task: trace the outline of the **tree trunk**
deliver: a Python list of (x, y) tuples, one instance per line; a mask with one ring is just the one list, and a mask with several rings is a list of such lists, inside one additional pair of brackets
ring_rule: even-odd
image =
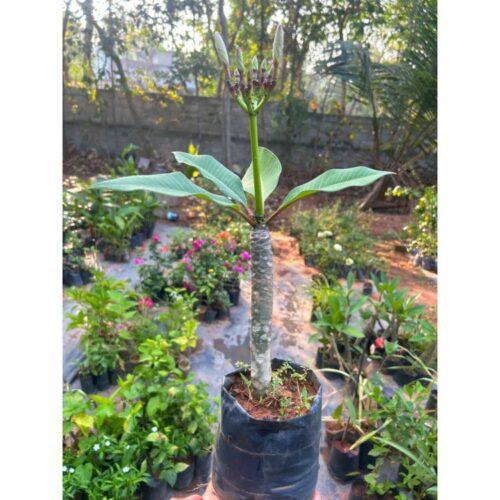
[(251, 374), (252, 386), (258, 398), (262, 396), (270, 385), (271, 377), (271, 352), (270, 348), (272, 325), (273, 299), (272, 254), (271, 236), (267, 226), (263, 224), (253, 229), (251, 237), (252, 267), (252, 291), (251, 314), (251, 336), (250, 341), (251, 363)]

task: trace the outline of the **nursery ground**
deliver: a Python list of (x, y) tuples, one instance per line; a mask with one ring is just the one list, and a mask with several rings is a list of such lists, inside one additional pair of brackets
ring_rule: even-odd
[[(304, 265), (303, 258), (299, 255), (296, 240), (276, 230), (273, 235), (274, 307), (272, 341), (273, 356), (288, 359), (313, 367), (316, 350), (316, 346), (307, 340), (314, 329), (310, 322), (312, 305), (308, 291), (315, 270)], [(219, 396), (221, 383), (224, 375), (234, 369), (237, 361), (249, 362), (248, 343), (250, 308), (250, 283), (246, 280), (242, 284), (240, 306), (232, 308), (230, 318), (210, 324), (201, 323), (198, 330), (199, 342), (196, 350), (191, 356), (191, 368), (196, 379), (207, 383), (209, 393), (215, 397)], [(435, 306), (435, 281), (411, 266), (406, 255), (396, 254), (392, 249), (390, 240), (382, 240), (379, 246), (381, 255), (390, 261), (390, 275), (397, 274), (402, 276), (402, 284), (413, 292), (426, 291), (422, 298), (425, 304)], [(317, 487), (323, 499), (347, 499), (351, 485), (338, 484), (329, 476), (322, 453), (320, 457), (320, 469)], [(66, 319), (64, 335), (64, 376), (66, 381), (73, 379), (75, 374), (74, 361), (79, 358), (78, 343), (79, 332), (68, 332)], [(324, 391), (323, 402), (323, 416), (329, 416), (340, 400), (341, 382), (330, 382), (319, 372)], [(137, 280), (137, 269), (131, 262), (123, 264), (116, 264), (100, 261), (100, 265), (108, 274), (120, 279), (130, 279), (132, 287)], [(156, 224), (155, 232), (159, 234), (164, 243), (180, 225), (161, 221)], [(63, 310), (68, 311), (73, 305), (65, 298)], [(388, 378), (388, 387), (394, 387), (394, 383)], [(406, 273), (401, 270), (407, 265)], [(396, 224), (395, 219), (389, 228)], [(78, 387), (76, 380), (72, 385)], [(183, 496), (178, 493), (172, 496)]]

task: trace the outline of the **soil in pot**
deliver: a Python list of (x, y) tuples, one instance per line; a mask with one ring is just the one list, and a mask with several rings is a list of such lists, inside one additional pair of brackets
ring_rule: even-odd
[[(277, 398), (264, 397), (261, 403), (250, 398), (240, 374), (250, 375), (243, 370), (238, 370), (227, 375), (222, 388), (221, 401), (221, 423), (213, 457), (212, 470), (212, 480), (215, 491), (221, 500), (252, 498), (281, 499), (309, 499), (313, 495), (319, 471), (319, 450), (321, 430), (321, 406), (322, 388), (314, 373), (297, 364), (289, 363), (295, 371), (306, 375), (304, 386), (308, 394), (312, 397), (309, 410), (298, 404), (299, 393), (294, 380), (283, 377), (284, 383), (277, 389), (281, 396)], [(286, 397), (295, 402), (282, 409), (279, 402)], [(273, 370), (282, 367), (283, 360), (273, 359)]]
[[(348, 500), (376, 500), (382, 497), (375, 495), (370, 495), (367, 493), (368, 489), (367, 485), (362, 478), (356, 478), (353, 483), (349, 495)], [(387, 500), (389, 498), (383, 497)]]
[(325, 424), (325, 441), (328, 448), (331, 448), (333, 442), (341, 439), (344, 432), (344, 426), (341, 422), (337, 421), (326, 421)]
[(195, 474), (198, 482), (203, 483), (208, 483), (210, 476), (210, 471), (212, 460), (212, 453), (208, 453), (208, 454), (196, 456), (195, 459)]
[(100, 391), (103, 391), (109, 388), (110, 384), (108, 373), (108, 371), (106, 371), (102, 373), (97, 375), (93, 375), (93, 379), (95, 387)]
[(94, 385), (93, 376), (90, 374), (79, 374), (79, 378), (82, 391), (88, 394), (95, 393), (96, 389)]
[(347, 435), (346, 438), (334, 441), (331, 448), (328, 463), (328, 470), (333, 478), (340, 482), (348, 482), (354, 480), (359, 473), (359, 447), (352, 450), (349, 449), (352, 444), (352, 439), (347, 439)]
[(183, 490), (187, 488), (191, 483), (193, 479), (194, 475), (195, 468), (194, 459), (183, 459), (179, 461), (186, 463), (190, 462), (188, 468), (181, 472), (177, 474), (176, 482), (173, 486), (174, 489), (179, 490)]

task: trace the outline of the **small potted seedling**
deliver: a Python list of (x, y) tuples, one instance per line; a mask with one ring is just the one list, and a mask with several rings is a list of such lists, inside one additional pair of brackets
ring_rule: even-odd
[[(278, 26), (275, 33), (271, 63), (254, 57), (249, 66), (240, 50), (236, 49), (236, 70), (232, 71), (226, 47), (220, 35), (215, 34), (215, 46), (226, 76), (228, 90), (237, 104), (248, 117), (251, 148), (251, 164), (242, 179), (211, 156), (173, 152), (178, 163), (193, 167), (218, 189), (218, 194), (202, 188), (180, 172), (152, 175), (142, 175), (104, 181), (94, 184), (94, 188), (126, 191), (145, 190), (172, 196), (191, 196), (211, 201), (229, 210), (251, 225), (252, 284), (250, 338), (251, 367), (249, 371), (238, 370), (227, 375), (223, 384), (221, 398), (221, 422), (212, 462), (212, 482), (217, 495), (224, 500), (239, 498), (311, 498), (315, 488), (319, 466), (319, 446), (321, 422), (321, 387), (315, 373), (291, 362), (292, 372), (285, 373), (286, 383), (293, 381), (293, 373), (306, 373), (308, 396), (313, 396), (303, 414), (289, 413), (285, 407), (288, 401), (284, 394), (278, 394), (279, 403), (270, 414), (265, 403), (273, 392), (272, 375), (283, 366), (285, 360), (271, 359), (271, 342), (273, 302), (273, 257), (269, 224), (298, 200), (318, 192), (335, 192), (352, 186), (366, 186), (389, 173), (362, 167), (327, 170), (316, 178), (292, 189), (273, 213), (266, 213), (265, 201), (276, 189), (282, 169), (280, 161), (269, 149), (259, 146), (258, 115), (268, 101), (276, 84), (283, 53), (284, 35), (282, 27)], [(250, 380), (253, 408), (243, 408), (244, 393), (235, 394), (232, 387), (243, 382), (242, 375)]]

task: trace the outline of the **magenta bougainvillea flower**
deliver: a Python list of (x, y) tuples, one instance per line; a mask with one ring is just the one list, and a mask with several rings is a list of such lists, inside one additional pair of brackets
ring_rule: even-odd
[(238, 273), (244, 273), (245, 271), (245, 270), (242, 266), (238, 265), (234, 265), (232, 268), (232, 270)]
[(152, 299), (149, 297), (148, 296), (141, 298), (139, 301), (139, 305), (146, 308), (150, 309), (154, 307), (154, 303)]
[(160, 241), (160, 237), (156, 232), (153, 236), (153, 238), (152, 238), (154, 242), (158, 242)]
[(193, 266), (190, 264), (189, 263), (186, 267), (186, 269), (189, 273), (190, 272), (193, 270)]
[(193, 240), (192, 245), (195, 251), (199, 251), (202, 248), (205, 243), (205, 241), (201, 239), (195, 239), (197, 240)]
[(136, 265), (141, 265), (145, 263), (144, 259), (140, 258), (134, 258), (133, 263)]
[(240, 255), (240, 256), (243, 260), (247, 261), (251, 259), (251, 254), (247, 251), (243, 251)]

